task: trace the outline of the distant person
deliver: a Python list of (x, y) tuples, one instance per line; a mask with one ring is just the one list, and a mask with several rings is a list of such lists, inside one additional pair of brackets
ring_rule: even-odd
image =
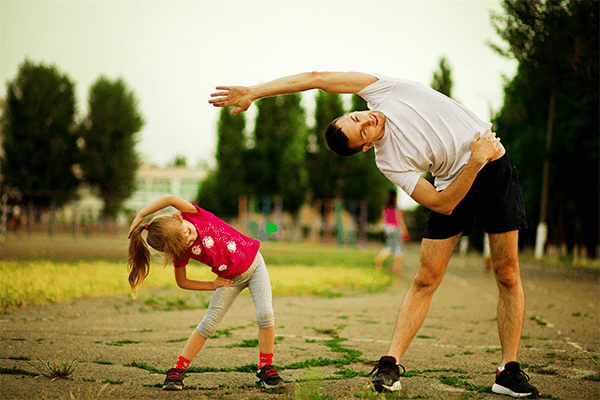
[(21, 228), (22, 228), (22, 220), (21, 209), (19, 205), (15, 205), (13, 208), (12, 214), (11, 218), (8, 223), (7, 228), (8, 231), (13, 230), (16, 236), (19, 236)]
[[(258, 370), (256, 374), (256, 385), (268, 388), (284, 387), (285, 383), (272, 364), (274, 345), (274, 319), (270, 281), (263, 258), (259, 251), (260, 242), (245, 236), (212, 214), (176, 196), (167, 195), (150, 203), (137, 213), (129, 229), (129, 252), (128, 267), (130, 271), (129, 280), (134, 297), (137, 293), (137, 288), (148, 274), (151, 256), (147, 245), (164, 254), (166, 263), (173, 262), (176, 283), (183, 289), (214, 292), (205, 316), (191, 335), (173, 368), (168, 370), (163, 390), (182, 390), (185, 372), (191, 362), (214, 332), (227, 311), (240, 292), (247, 287), (254, 301), (258, 326), (259, 358)], [(186, 267), (190, 259), (207, 264), (218, 277), (213, 281), (201, 281), (187, 278)], [(182, 213), (155, 217), (149, 224), (140, 225), (145, 217), (171, 205)], [(144, 229), (148, 232), (145, 242), (142, 236)]]
[[(230, 113), (246, 111), (253, 102), (262, 98), (317, 89), (332, 93), (358, 94), (366, 100), (370, 110), (348, 113), (332, 121), (324, 134), (330, 149), (339, 155), (349, 156), (374, 147), (376, 163), (384, 175), (408, 194), (417, 202), (430, 210), (421, 246), (421, 263), (411, 286), (401, 304), (388, 353), (378, 361), (371, 384), (376, 391), (396, 391), (401, 388), (398, 363), (426, 317), (433, 294), (442, 281), (450, 257), (461, 236), (469, 234), (474, 220), (478, 220), (490, 235), (491, 258), (499, 291), (498, 308), (498, 326), (503, 359), (496, 371), (496, 380), (491, 391), (516, 397), (539, 396), (538, 390), (532, 386), (516, 361), (524, 316), (525, 303), (518, 258), (518, 230), (527, 226), (523, 200), (514, 168), (498, 138), (489, 131), (491, 123), (482, 121), (467, 108), (444, 95), (420, 83), (387, 77), (383, 75), (354, 72), (309, 72), (285, 77), (251, 87), (235, 86), (217, 86), (209, 102), (217, 107), (235, 107)], [(430, 171), (435, 178), (434, 186), (421, 176)]]
[(403, 242), (408, 240), (408, 232), (405, 225), (403, 217), (403, 212), (397, 207), (397, 193), (395, 189), (390, 189), (386, 203), (383, 212), (384, 224), (383, 229), (386, 244), (377, 257), (374, 262), (377, 268), (381, 269), (384, 261), (389, 255), (394, 254), (394, 261), (392, 269), (393, 274), (399, 276), (403, 276), (403, 268), (402, 264), (403, 258)]

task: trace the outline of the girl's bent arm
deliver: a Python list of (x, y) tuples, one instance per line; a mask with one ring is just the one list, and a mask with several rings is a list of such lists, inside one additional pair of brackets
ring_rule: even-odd
[(175, 272), (175, 278), (177, 283), (180, 288), (189, 290), (206, 291), (211, 291), (216, 289), (219, 287), (231, 285), (233, 281), (222, 277), (218, 277), (213, 281), (203, 281), (192, 279), (187, 278), (186, 266), (178, 268), (174, 268)]
[(140, 210), (132, 222), (128, 236), (130, 236), (133, 229), (141, 223), (145, 217), (165, 208), (171, 206), (182, 212), (197, 212), (196, 208), (190, 203), (176, 196), (170, 195), (166, 195), (150, 203)]

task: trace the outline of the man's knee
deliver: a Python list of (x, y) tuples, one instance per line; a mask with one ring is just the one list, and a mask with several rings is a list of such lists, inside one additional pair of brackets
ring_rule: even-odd
[(432, 268), (428, 266), (421, 265), (421, 267), (414, 278), (413, 285), (417, 290), (430, 291), (435, 291), (442, 281), (444, 274), (445, 268)]
[(520, 272), (518, 258), (514, 257), (505, 257), (498, 260), (493, 260), (493, 266), (497, 283), (500, 285), (507, 287), (512, 287), (518, 285), (520, 281)]

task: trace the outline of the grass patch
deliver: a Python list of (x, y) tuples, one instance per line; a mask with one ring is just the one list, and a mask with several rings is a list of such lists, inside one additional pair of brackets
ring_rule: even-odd
[(105, 343), (106, 345), (115, 346), (122, 346), (126, 344), (136, 344), (140, 343), (139, 341), (127, 340), (122, 340), (120, 341)]
[(29, 371), (18, 368), (8, 368), (0, 367), (0, 374), (15, 375), (40, 376), (40, 373), (31, 372)]
[(457, 377), (453, 376), (441, 375), (438, 378), (441, 383), (455, 387), (463, 388), (469, 391), (473, 391), (481, 393), (492, 393), (491, 386), (485, 386), (475, 385), (467, 381), (470, 377), (462, 375)]
[[(328, 297), (338, 297), (352, 291), (365, 291), (370, 293), (380, 291), (391, 285), (393, 281), (390, 274), (372, 269), (372, 259), (376, 257), (376, 252), (303, 243), (265, 243), (260, 247), (270, 273), (273, 295), (314, 295)], [(114, 261), (93, 261), (67, 262), (33, 259), (29, 260), (0, 260), (0, 308), (38, 304), (68, 302), (80, 297), (123, 294), (130, 293), (125, 263)], [(163, 268), (157, 263), (152, 263), (150, 273), (140, 290), (142, 297), (145, 288), (154, 287), (175, 288), (176, 284), (170, 267)], [(188, 266), (188, 274), (191, 279), (214, 280), (215, 276), (204, 264), (193, 262)], [(208, 306), (208, 301), (201, 296), (193, 301), (187, 298), (177, 298), (166, 308), (177, 309), (195, 308)], [(158, 306), (151, 303), (159, 299), (149, 299), (148, 307)], [(125, 248), (122, 257), (127, 257)]]
[(179, 339), (175, 339), (167, 340), (167, 343), (174, 343), (183, 342), (188, 340), (188, 338), (181, 338)]
[(122, 384), (125, 382), (123, 381), (115, 381), (108, 379), (105, 380), (101, 382), (107, 384)]
[(247, 348), (258, 347), (258, 339), (252, 339), (248, 340), (244, 340), (240, 343), (224, 346), (227, 348)]
[(125, 364), (124, 366), (128, 366), (142, 369), (147, 370), (147, 371), (161, 374), (165, 374), (167, 372), (164, 370), (158, 369), (154, 367), (148, 366), (146, 363), (142, 362), (135, 362), (135, 361), (129, 364)]
[(52, 380), (61, 379), (71, 379), (71, 376), (77, 368), (76, 361), (67, 362), (59, 361), (58, 362), (44, 361), (38, 358), (36, 362), (30, 364), (42, 375)]
[(114, 363), (109, 361), (101, 360), (97, 360), (99, 361), (94, 361), (92, 362), (98, 364), (103, 365), (114, 365)]

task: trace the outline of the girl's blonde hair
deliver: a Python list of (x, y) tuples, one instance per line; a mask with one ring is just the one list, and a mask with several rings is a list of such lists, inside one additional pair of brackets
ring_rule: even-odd
[(172, 262), (181, 258), (187, 249), (186, 242), (181, 229), (177, 229), (177, 225), (182, 221), (174, 216), (157, 216), (147, 226), (148, 233), (145, 241), (142, 236), (142, 232), (146, 227), (146, 225), (139, 225), (132, 231), (128, 248), (128, 259), (129, 281), (134, 299), (137, 294), (137, 286), (141, 285), (143, 281), (149, 273), (151, 256), (148, 245), (164, 254), (165, 266)]

